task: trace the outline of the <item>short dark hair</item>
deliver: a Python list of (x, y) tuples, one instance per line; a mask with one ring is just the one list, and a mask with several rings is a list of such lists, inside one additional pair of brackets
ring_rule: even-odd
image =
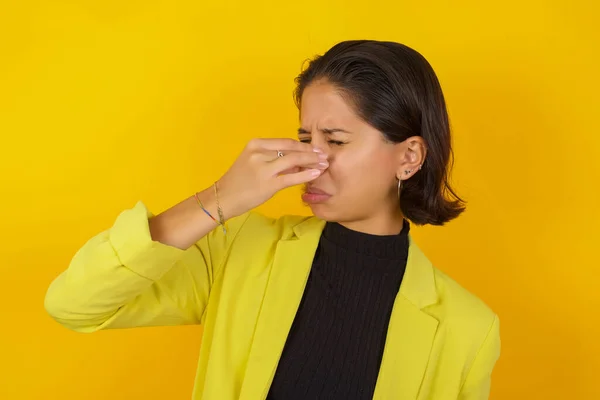
[(299, 108), (304, 89), (314, 81), (325, 80), (335, 86), (363, 120), (381, 132), (388, 141), (399, 143), (413, 136), (421, 136), (427, 145), (427, 156), (421, 170), (403, 183), (400, 199), (400, 207), (405, 217), (417, 225), (442, 225), (460, 215), (465, 210), (465, 203), (450, 186), (449, 175), (453, 161), (450, 127), (445, 101), (440, 83), (431, 65), (420, 53), (400, 43), (369, 40), (355, 40), (338, 43), (325, 53), (312, 59), (296, 79), (295, 101)]

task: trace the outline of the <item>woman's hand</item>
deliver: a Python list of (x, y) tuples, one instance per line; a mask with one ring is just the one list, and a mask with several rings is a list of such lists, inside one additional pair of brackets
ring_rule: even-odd
[(252, 139), (230, 168), (218, 182), (219, 197), (222, 202), (222, 208), (226, 219), (240, 215), (264, 203), (281, 190), (293, 186), (309, 182), (317, 178), (328, 166), (327, 157), (325, 153), (309, 144), (290, 139)]
[[(186, 199), (149, 220), (149, 227), (152, 239), (167, 245), (183, 249), (187, 249), (215, 228), (215, 222), (212, 218), (220, 217), (218, 212), (220, 207), (225, 220), (238, 216), (258, 206), (268, 200), (277, 192), (285, 188), (314, 180), (328, 167), (327, 158), (325, 154), (311, 145), (290, 139), (256, 139), (251, 141), (226, 173), (217, 183), (217, 192), (210, 187)], [(212, 219), (206, 215), (205, 209), (211, 214)], [(200, 207), (197, 200), (200, 200), (205, 210)]]

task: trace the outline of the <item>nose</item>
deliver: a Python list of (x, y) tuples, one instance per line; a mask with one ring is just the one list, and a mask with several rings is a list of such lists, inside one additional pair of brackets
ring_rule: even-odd
[(327, 158), (328, 168), (324, 170), (323, 174), (325, 174), (334, 161), (332, 157), (332, 153), (330, 148), (329, 145), (326, 140), (318, 137), (322, 135), (314, 135), (311, 139), (311, 143), (314, 147), (318, 148), (325, 154)]
[(319, 133), (313, 133), (311, 137), (311, 143), (313, 146), (318, 148), (322, 150), (326, 153), (328, 154), (329, 153), (328, 144), (323, 135)]

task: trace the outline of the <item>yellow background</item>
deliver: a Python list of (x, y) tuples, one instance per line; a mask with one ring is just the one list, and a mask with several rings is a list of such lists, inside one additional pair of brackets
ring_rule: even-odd
[[(85, 240), (111, 224), (119, 211), (142, 199), (157, 212), (211, 183), (223, 173), (247, 140), (255, 136), (294, 136), (297, 114), (292, 101), (293, 80), (305, 59), (341, 40), (359, 38), (389, 39), (406, 43), (423, 53), (435, 67), (446, 93), (455, 135), (456, 161), (454, 181), (469, 203), (468, 213), (445, 228), (414, 229), (416, 238), (436, 265), (483, 299), (501, 316), (503, 351), (493, 379), (493, 399), (600, 399), (597, 374), (600, 369), (598, 272), (600, 105), (598, 7), (591, 2), (508, 1), (498, 2), (468, 1), (262, 1), (6, 1), (0, 14), (0, 131), (1, 135), (0, 280), (0, 399), (189, 399), (202, 332), (199, 327), (143, 329), (86, 335), (71, 333), (50, 320), (42, 308), (46, 288)], [(298, 190), (288, 190), (262, 208), (267, 214), (308, 213), (297, 200)]]

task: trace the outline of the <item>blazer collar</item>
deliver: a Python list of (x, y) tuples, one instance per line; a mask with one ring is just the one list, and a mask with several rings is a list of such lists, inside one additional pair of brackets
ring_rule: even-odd
[[(406, 299), (420, 309), (422, 309), (430, 305), (437, 303), (438, 297), (435, 282), (434, 268), (432, 264), (413, 240), (412, 235), (409, 234), (409, 254), (405, 274), (401, 283), (400, 292)], [(322, 232), (326, 222), (315, 217), (309, 217), (293, 227), (292, 232), (283, 240), (297, 240), (308, 234), (314, 239), (314, 235), (315, 231)]]
[[(438, 302), (438, 294), (436, 289), (434, 267), (414, 242), (409, 234), (409, 253), (404, 277), (394, 304), (388, 328), (384, 352), (373, 398), (377, 400), (386, 400), (390, 398), (398, 398), (412, 400), (427, 396), (425, 392), (421, 393), (422, 382), (425, 377), (438, 327), (439, 321), (424, 308)], [(316, 247), (325, 222), (312, 217), (297, 225), (294, 230), (298, 243), (304, 243), (311, 248)]]
[[(290, 328), (301, 300), (312, 262), (325, 222), (314, 217), (308, 217), (284, 232), (274, 252), (272, 268), (257, 322), (253, 342), (248, 359), (246, 371), (240, 390), (240, 400), (262, 399), (266, 397)], [(394, 394), (394, 398), (416, 399), (427, 365), (437, 327), (438, 321), (421, 309), (437, 301), (433, 267), (410, 238), (409, 255), (405, 274), (392, 313), (383, 357), (374, 398), (380, 400), (390, 398), (389, 394)]]

